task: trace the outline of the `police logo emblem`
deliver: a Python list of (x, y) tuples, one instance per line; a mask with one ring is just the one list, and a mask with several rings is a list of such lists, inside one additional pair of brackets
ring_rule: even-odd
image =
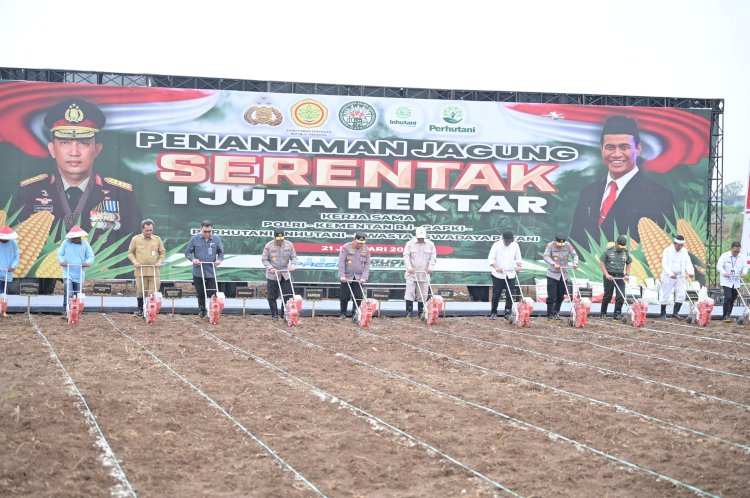
[(283, 115), (278, 109), (266, 102), (262, 102), (248, 108), (245, 112), (243, 117), (247, 123), (254, 125), (264, 124), (271, 126), (277, 126), (283, 122)]

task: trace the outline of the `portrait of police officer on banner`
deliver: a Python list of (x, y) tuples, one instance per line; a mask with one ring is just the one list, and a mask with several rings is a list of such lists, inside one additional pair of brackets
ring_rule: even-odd
[(48, 110), (44, 120), (45, 127), (49, 133), (48, 150), (57, 167), (51, 171), (22, 180), (19, 189), (20, 217), (21, 222), (37, 212), (48, 211), (54, 216), (53, 228), (61, 221), (66, 232), (76, 224), (89, 233), (96, 228), (98, 238), (110, 231), (102, 248), (121, 241), (129, 241), (133, 234), (140, 231), (141, 214), (131, 185), (116, 178), (102, 175), (95, 170), (94, 163), (104, 146), (97, 137), (106, 122), (105, 114), (95, 105), (82, 99), (67, 99), (55, 105)]

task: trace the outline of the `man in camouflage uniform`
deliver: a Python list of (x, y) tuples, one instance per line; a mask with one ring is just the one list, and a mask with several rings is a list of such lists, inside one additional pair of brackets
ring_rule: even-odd
[(277, 227), (273, 230), (274, 239), (268, 242), (264, 247), (262, 257), (262, 263), (266, 269), (267, 289), (268, 301), (272, 320), (279, 320), (279, 311), (277, 300), (279, 296), (279, 281), (282, 289), (282, 304), (280, 316), (284, 318), (284, 302), (293, 296), (290, 272), (295, 270), (296, 258), (296, 251), (292, 242), (285, 240), (285, 233), (283, 228)]
[[(346, 318), (348, 303), (351, 298), (356, 302), (356, 307), (359, 306), (363, 298), (362, 288), (360, 284), (366, 283), (369, 277), (370, 259), (369, 247), (365, 244), (366, 234), (362, 231), (357, 231), (352, 242), (347, 243), (341, 248), (338, 267), (340, 282), (340, 318)], [(353, 303), (352, 314), (353, 321), (355, 317), (355, 308)], [(354, 296), (350, 295), (350, 284)], [(357, 280), (359, 284), (354, 283)]]
[(50, 135), (48, 149), (57, 166), (54, 172), (36, 175), (21, 182), (18, 197), (21, 210), (18, 221), (23, 221), (36, 212), (47, 211), (54, 215), (54, 223), (62, 222), (66, 231), (80, 222), (80, 227), (90, 233), (95, 229), (105, 232), (111, 230), (102, 248), (121, 243), (140, 231), (141, 214), (131, 184), (114, 178), (102, 176), (93, 170), (93, 164), (103, 147), (97, 138), (97, 133), (105, 126), (106, 117), (97, 106), (81, 99), (70, 99), (61, 102), (49, 109), (44, 120)]
[(559, 313), (564, 296), (567, 291), (566, 284), (569, 278), (568, 273), (570, 256), (574, 257), (573, 258), (572, 268), (578, 268), (578, 255), (575, 249), (571, 243), (566, 241), (565, 235), (559, 233), (555, 235), (555, 240), (547, 244), (544, 254), (544, 260), (548, 265), (546, 274), (547, 280), (547, 316), (548, 320), (560, 320)]
[(426, 229), (422, 227), (417, 227), (414, 238), (408, 241), (404, 248), (403, 258), (406, 269), (405, 277), (406, 281), (405, 299), (406, 309), (406, 319), (411, 319), (413, 311), (413, 302), (418, 300), (418, 317), (422, 314), (425, 300), (428, 296), (429, 288), (429, 277), (432, 273), (436, 262), (436, 249), (434, 243), (426, 238)]
[(604, 276), (603, 284), (604, 286), (604, 293), (601, 306), (601, 317), (606, 319), (608, 305), (612, 298), (613, 292), (616, 293), (616, 298), (614, 316), (614, 321), (622, 320), (621, 311), (624, 302), (625, 280), (630, 274), (632, 258), (627, 247), (627, 238), (621, 234), (617, 239), (616, 245), (605, 249), (600, 258), (599, 264)]
[[(151, 292), (158, 292), (160, 281), (159, 272), (155, 269), (163, 263), (166, 252), (161, 238), (153, 234), (154, 228), (154, 222), (150, 219), (146, 219), (141, 222), (142, 229), (141, 234), (134, 236), (131, 240), (128, 251), (128, 258), (135, 267), (134, 277), (136, 282), (137, 302), (138, 309), (134, 315), (139, 317), (143, 317), (144, 303), (144, 296), (149, 296)], [(145, 269), (142, 265), (146, 265)]]

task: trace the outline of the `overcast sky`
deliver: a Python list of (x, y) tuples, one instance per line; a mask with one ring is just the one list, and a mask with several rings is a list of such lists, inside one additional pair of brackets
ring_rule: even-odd
[(750, 0), (525, 0), (509, 1), (380, 0), (376, 2), (287, 0), (277, 2), (168, 0), (90, 1), (0, 0), (0, 67), (40, 68), (236, 78), (245, 79), (406, 87), (709, 98), (725, 98), (724, 182), (739, 180), (747, 185), (750, 157)]

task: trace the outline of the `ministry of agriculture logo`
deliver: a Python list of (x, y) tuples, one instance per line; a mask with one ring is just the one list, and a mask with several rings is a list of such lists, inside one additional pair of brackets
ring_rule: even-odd
[(306, 99), (296, 103), (291, 109), (291, 116), (294, 122), (301, 127), (310, 128), (320, 127), (326, 120), (328, 116), (328, 109), (321, 103), (312, 99)]
[(359, 101), (353, 101), (344, 105), (339, 112), (339, 118), (342, 124), (348, 128), (354, 130), (364, 130), (373, 125), (377, 117), (375, 109), (370, 105), (365, 102)]
[(458, 123), (462, 121), (464, 117), (464, 112), (460, 107), (456, 106), (446, 106), (442, 111), (442, 120), (450, 124), (454, 124)]

